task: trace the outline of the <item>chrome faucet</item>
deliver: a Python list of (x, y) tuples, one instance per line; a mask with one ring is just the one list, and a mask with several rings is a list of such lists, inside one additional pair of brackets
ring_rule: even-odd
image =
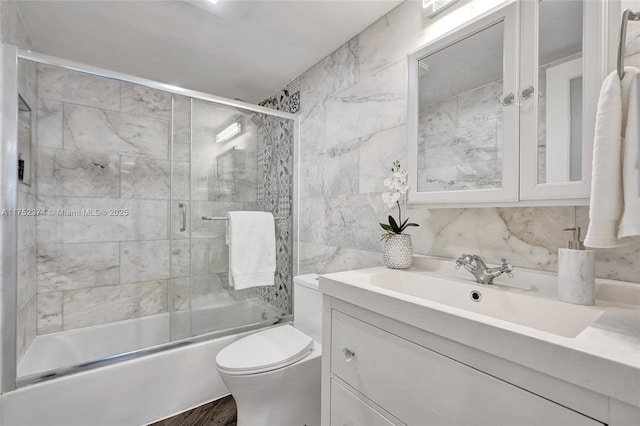
[(508, 263), (507, 263), (505, 258), (501, 258), (502, 265), (498, 267), (488, 267), (480, 256), (473, 254), (462, 254), (456, 261), (456, 269), (458, 269), (462, 266), (474, 276), (476, 281), (481, 284), (492, 285), (495, 278), (505, 272), (511, 279), (513, 276), (512, 272), (514, 268)]

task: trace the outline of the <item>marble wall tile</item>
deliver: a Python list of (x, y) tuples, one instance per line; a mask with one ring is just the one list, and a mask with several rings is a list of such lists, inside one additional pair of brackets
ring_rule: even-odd
[(37, 141), (38, 147), (45, 148), (54, 148), (63, 149), (63, 102), (44, 99), (39, 98), (37, 110)]
[(190, 198), (190, 188), (191, 190), (191, 199), (204, 201), (209, 200), (210, 190), (210, 182), (216, 181), (215, 177), (211, 177), (212, 172), (212, 168), (211, 164), (196, 163), (192, 163), (180, 161), (173, 161), (172, 192), (172, 198), (177, 199), (186, 200)]
[(327, 211), (325, 223), (326, 231), (326, 243), (329, 245), (369, 251), (382, 251), (382, 245), (380, 238), (384, 231), (379, 224), (386, 215), (387, 209), (379, 194), (371, 193), (340, 197), (327, 198)]
[(169, 125), (168, 121), (82, 106), (64, 104), (64, 125), (63, 129), (64, 147), (69, 150), (102, 152), (126, 155), (136, 155), (164, 159), (168, 159), (169, 139)]
[(169, 284), (171, 287), (169, 294), (172, 295), (172, 302), (173, 306), (171, 310), (172, 312), (177, 311), (184, 311), (190, 309), (189, 303), (190, 299), (190, 277), (180, 277), (178, 278), (172, 278)]
[(54, 244), (39, 244), (37, 255), (37, 271), (38, 293), (117, 284), (120, 282), (120, 254), (118, 242), (109, 242), (106, 243)]
[(55, 197), (38, 195), (36, 198), (37, 208), (52, 213), (48, 213), (45, 215), (36, 216), (36, 232), (37, 244), (58, 243), (62, 243), (63, 235), (62, 218), (55, 215), (55, 209), (59, 209), (64, 207), (63, 201), (62, 197)]
[(330, 246), (322, 244), (308, 243), (300, 243), (299, 248), (299, 274), (317, 273), (321, 274), (382, 265), (382, 253), (376, 252), (358, 250), (342, 247)]
[(298, 204), (299, 214), (302, 219), (299, 228), (299, 241), (314, 243), (324, 243), (326, 240), (326, 231), (325, 222), (327, 215), (327, 202), (325, 198), (300, 198)]
[(36, 334), (36, 298), (34, 295), (27, 303), (24, 308), (17, 312), (17, 322), (16, 351), (17, 359), (21, 360), (24, 355), (35, 338)]
[(120, 156), (120, 198), (170, 199), (170, 180), (171, 172), (169, 160), (160, 160), (138, 157)]
[[(302, 151), (299, 156), (299, 176), (298, 188), (299, 196), (304, 198), (313, 197), (319, 197), (324, 195), (323, 183), (324, 163), (326, 160), (326, 154), (318, 151)], [(325, 161), (320, 161), (323, 157)]]
[(400, 61), (361, 81), (353, 86), (327, 99), (325, 106), (326, 116), (326, 125), (325, 142), (328, 149), (347, 141), (383, 130), (395, 127), (405, 122), (405, 111), (404, 80), (405, 66), (404, 61)]
[(36, 249), (34, 245), (17, 253), (17, 307), (19, 310), (24, 308), (25, 306), (36, 293)]
[(190, 122), (191, 112), (191, 99), (187, 97), (173, 94), (173, 102), (174, 122), (179, 124), (188, 126)]
[(360, 71), (363, 77), (373, 74), (405, 58), (406, 54), (420, 45), (420, 37), (423, 24), (432, 21), (423, 17), (422, 9), (420, 2), (410, 2), (403, 3), (371, 25), (358, 35), (360, 41), (359, 55)]
[(314, 66), (301, 76), (300, 83), (300, 91), (305, 94), (300, 111), (303, 118), (307, 117), (311, 109), (316, 105), (321, 103), (330, 96), (352, 86), (358, 81), (359, 73), (359, 63), (358, 59), (359, 41), (357, 37), (350, 40)]
[(189, 239), (175, 239), (171, 241), (171, 276), (174, 278), (183, 277), (187, 277), (191, 275), (209, 275), (209, 240), (202, 238), (192, 239), (191, 246), (191, 251), (189, 251)]
[(383, 180), (388, 177), (393, 162), (398, 160), (403, 167), (407, 168), (406, 137), (406, 126), (402, 125), (370, 135), (363, 138), (363, 142), (359, 148), (359, 165), (358, 169), (359, 177), (358, 181), (360, 193), (382, 192), (387, 189), (383, 184)]
[(326, 120), (324, 103), (320, 103), (315, 105), (307, 112), (305, 116), (299, 115), (300, 139), (305, 142), (299, 146), (300, 153), (303, 155), (324, 150), (325, 146), (325, 130)]
[(163, 91), (125, 82), (120, 82), (121, 86), (121, 110), (122, 112), (167, 120), (171, 120), (171, 94)]
[(228, 273), (229, 267), (229, 252), (225, 237), (208, 238), (209, 244), (209, 274), (224, 274)]
[(225, 289), (219, 276), (215, 274), (211, 275), (192, 277), (192, 293), (191, 308), (194, 309), (200, 309), (223, 305), (227, 305), (233, 303), (235, 300), (231, 295), (229, 290)]
[(33, 49), (33, 45), (27, 29), (21, 18), (17, 4), (15, 0), (5, 0), (0, 3), (0, 10), (2, 42), (12, 44), (23, 49)]
[(37, 182), (38, 186), (38, 193), (47, 196), (95, 197), (118, 197), (120, 192), (120, 156), (101, 153), (88, 153), (60, 150), (38, 149), (38, 156), (39, 161)]
[[(17, 251), (21, 251), (27, 248), (34, 247), (36, 244), (36, 224), (37, 216), (17, 216)], [(18, 188), (17, 195), (17, 205), (18, 209), (35, 209), (37, 204), (35, 195), (23, 191)]]
[(158, 240), (156, 241), (132, 241), (120, 243), (120, 283), (128, 283), (168, 279), (170, 275), (170, 244), (169, 240)]
[(190, 261), (189, 238), (183, 239), (175, 239), (171, 240), (171, 278), (190, 277)]
[(316, 161), (321, 164), (322, 191), (322, 195), (327, 196), (337, 196), (358, 193), (359, 187), (359, 148), (366, 138), (357, 138), (357, 139), (345, 142), (339, 146), (332, 147), (325, 155), (317, 156)]
[(67, 330), (135, 318), (162, 313), (167, 311), (168, 302), (167, 297), (167, 280), (162, 280), (111, 286), (107, 286), (75, 290), (64, 292), (63, 299), (63, 329)]
[(173, 140), (172, 157), (173, 161), (189, 162), (191, 157), (190, 152), (190, 129), (188, 125), (174, 123), (173, 132)]
[(452, 97), (427, 105), (420, 105), (419, 114), (419, 140), (428, 139), (428, 135), (440, 134), (454, 130), (458, 127), (458, 97)]
[(120, 84), (117, 80), (105, 78), (62, 68), (38, 63), (38, 97), (53, 100), (116, 111), (120, 109)]
[(503, 91), (503, 82), (499, 81), (462, 94), (458, 96), (458, 127), (473, 126), (488, 121), (501, 119), (502, 115), (502, 107), (499, 101), (501, 95)]
[(90, 242), (125, 241), (163, 239), (168, 238), (168, 202), (163, 200), (109, 199), (67, 198), (63, 200), (63, 208), (68, 211), (80, 211), (84, 209), (95, 209), (109, 212), (111, 210), (128, 210), (128, 215), (118, 216), (66, 216), (59, 218), (62, 224), (62, 242), (69, 243)]
[(63, 327), (62, 305), (63, 297), (63, 291), (56, 291), (58, 292), (37, 293), (37, 334), (40, 335), (62, 331)]
[(20, 95), (31, 109), (34, 112), (37, 108), (37, 98), (36, 94), (37, 76), (37, 63), (29, 60), (19, 59), (18, 62), (18, 92)]

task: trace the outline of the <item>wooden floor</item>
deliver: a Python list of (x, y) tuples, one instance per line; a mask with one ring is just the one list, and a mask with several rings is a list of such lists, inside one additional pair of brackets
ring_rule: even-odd
[(235, 402), (232, 396), (228, 396), (219, 400), (200, 406), (188, 411), (152, 424), (150, 426), (236, 426), (237, 419), (236, 416), (237, 411)]

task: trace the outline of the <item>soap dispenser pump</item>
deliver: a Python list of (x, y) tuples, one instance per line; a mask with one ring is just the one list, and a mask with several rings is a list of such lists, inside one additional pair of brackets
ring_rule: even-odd
[(593, 305), (595, 301), (595, 252), (592, 250), (585, 250), (583, 243), (580, 239), (581, 233), (581, 227), (576, 227), (572, 228), (567, 228), (562, 231), (572, 231), (572, 238), (568, 243), (568, 248), (560, 248), (558, 251), (558, 298), (563, 301), (575, 304), (588, 305)]

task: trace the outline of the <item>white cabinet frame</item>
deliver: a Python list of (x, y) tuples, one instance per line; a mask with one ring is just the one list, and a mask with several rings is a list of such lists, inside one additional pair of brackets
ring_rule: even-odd
[(604, 25), (607, 9), (607, 2), (595, 1), (584, 1), (582, 59), (583, 63), (582, 144), (582, 177), (581, 181), (564, 182), (538, 183), (538, 135), (539, 91), (545, 88), (539, 87), (538, 76), (539, 65), (538, 61), (539, 17), (537, 1), (521, 1), (520, 38), (520, 79), (521, 85), (519, 93), (526, 87), (533, 86), (535, 90), (534, 95), (528, 99), (520, 101), (520, 200), (529, 200), (588, 199), (590, 194), (594, 126), (600, 85), (605, 76), (607, 69), (606, 51), (607, 31)]

